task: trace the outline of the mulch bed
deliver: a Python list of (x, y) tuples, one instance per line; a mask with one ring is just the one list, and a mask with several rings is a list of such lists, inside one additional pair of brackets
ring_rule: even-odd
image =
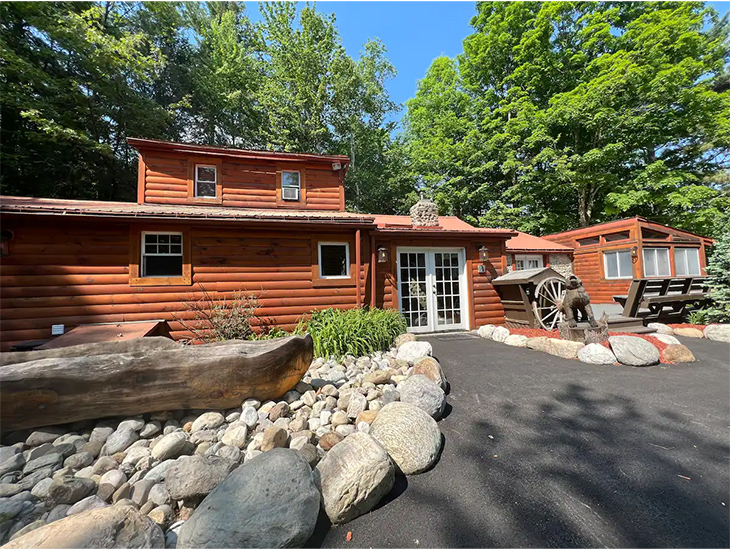
[(669, 324), (668, 326), (674, 329), (677, 328), (695, 328), (701, 331), (705, 329), (707, 325), (690, 324), (686, 323), (681, 323), (679, 324)]

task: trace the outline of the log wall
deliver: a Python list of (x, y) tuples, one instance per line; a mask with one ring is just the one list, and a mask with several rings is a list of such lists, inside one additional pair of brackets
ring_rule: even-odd
[[(230, 223), (213, 225), (188, 225), (192, 247), (193, 285), (129, 286), (130, 245), (130, 223), (104, 220), (31, 216), (3, 215), (3, 228), (13, 230), (9, 255), (2, 258), (0, 269), (0, 342), (2, 351), (22, 341), (50, 338), (52, 324), (65, 324), (67, 331), (79, 324), (164, 319), (170, 323), (175, 338), (191, 336), (177, 319), (191, 319), (195, 316), (186, 310), (185, 303), (203, 298), (203, 289), (214, 297), (232, 297), (238, 291), (255, 294), (262, 306), (256, 313), (271, 323), (292, 330), (302, 315), (312, 310), (329, 307), (350, 308), (356, 306), (356, 287), (346, 281), (338, 286), (319, 286), (313, 281), (312, 241), (310, 231), (283, 227), (279, 230), (233, 228)], [(354, 229), (330, 232), (329, 240), (351, 240), (351, 260), (355, 262)], [(363, 262), (361, 269), (361, 304), (365, 298), (367, 267)], [(365, 259), (370, 250), (363, 231), (361, 256)], [(153, 223), (144, 224), (144, 230), (153, 231), (160, 228)]]
[[(319, 210), (344, 210), (344, 189), (340, 171), (332, 171), (330, 163), (310, 163), (279, 162), (272, 160), (248, 160), (223, 157), (204, 157), (188, 154), (171, 153), (159, 151), (142, 152), (140, 158), (140, 176), (138, 202), (156, 204), (202, 204), (261, 209), (284, 208)], [(217, 199), (203, 199), (194, 197), (194, 164), (217, 164), (218, 194)], [(281, 201), (280, 196), (280, 175), (282, 170), (299, 170), (301, 175), (301, 201)]]

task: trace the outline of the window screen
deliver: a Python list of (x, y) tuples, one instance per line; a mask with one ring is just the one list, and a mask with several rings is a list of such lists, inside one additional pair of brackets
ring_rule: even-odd
[(195, 197), (214, 198), (217, 196), (216, 186), (217, 180), (217, 167), (214, 165), (196, 165), (196, 174)]
[(626, 278), (632, 278), (631, 254), (629, 250), (618, 251), (604, 252), (605, 272), (605, 277), (609, 279)]
[(183, 270), (182, 234), (176, 233), (143, 233), (141, 277), (169, 277), (182, 276)]
[(671, 273), (669, 259), (669, 248), (643, 248), (644, 266), (644, 277), (650, 277), (671, 276)]
[(349, 247), (347, 243), (320, 243), (319, 248), (319, 259), (320, 277), (326, 278), (329, 277), (349, 277)]
[(675, 260), (675, 270), (677, 276), (681, 276), (700, 275), (699, 250), (695, 248), (675, 248), (674, 252)]

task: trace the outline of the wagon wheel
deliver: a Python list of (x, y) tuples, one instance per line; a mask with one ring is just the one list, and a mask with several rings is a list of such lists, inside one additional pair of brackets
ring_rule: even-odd
[(554, 330), (557, 326), (564, 318), (564, 314), (558, 310), (558, 304), (564, 297), (566, 290), (566, 286), (563, 279), (555, 277), (550, 277), (540, 282), (536, 288), (534, 293), (533, 308), (536, 318), (541, 327), (547, 330)]

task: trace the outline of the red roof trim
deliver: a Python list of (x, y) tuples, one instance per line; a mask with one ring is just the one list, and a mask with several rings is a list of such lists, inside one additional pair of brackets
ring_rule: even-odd
[(543, 236), (543, 238), (560, 237), (569, 236), (577, 232), (584, 231), (603, 226), (608, 226), (613, 225), (620, 226), (627, 222), (635, 222), (651, 224), (678, 232), (695, 236), (702, 239), (709, 240), (714, 242), (712, 238), (674, 227), (662, 224), (642, 217), (637, 216), (632, 218), (624, 218), (607, 222), (605, 222), (575, 229)]
[(256, 150), (250, 150), (202, 145), (181, 143), (129, 137), (127, 141), (130, 145), (140, 151), (149, 150), (166, 151), (170, 152), (214, 155), (262, 160), (285, 161), (306, 161), (327, 163), (340, 162), (344, 170), (349, 166), (350, 158), (344, 155), (324, 155)]

